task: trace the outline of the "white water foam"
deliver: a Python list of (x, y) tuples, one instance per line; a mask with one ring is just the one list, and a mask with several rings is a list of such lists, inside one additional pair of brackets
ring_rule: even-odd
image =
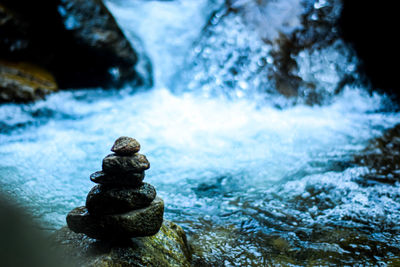
[[(380, 107), (378, 95), (371, 97), (361, 91), (349, 90), (338, 98), (333, 105), (321, 107), (298, 106), (282, 110), (269, 107), (257, 107), (254, 102), (243, 100), (234, 102), (222, 99), (203, 98), (192, 93), (179, 96), (174, 95), (166, 90), (161, 89), (129, 95), (100, 97), (94, 101), (76, 98), (76, 92), (65, 92), (52, 95), (48, 99), (29, 106), (9, 106), (14, 110), (30, 110), (51, 109), (53, 114), (62, 114), (66, 119), (52, 119), (41, 125), (28, 126), (13, 133), (1, 135), (0, 153), (2, 157), (0, 173), (2, 187), (27, 201), (39, 216), (45, 215), (46, 219), (60, 225), (69, 209), (84, 204), (85, 195), (92, 185), (88, 178), (89, 174), (100, 169), (102, 159), (108, 152), (115, 138), (122, 135), (133, 136), (139, 140), (152, 165), (146, 179), (157, 186), (160, 196), (188, 194), (186, 206), (193, 206), (195, 212), (196, 197), (191, 189), (204, 182), (214, 183), (217, 177), (229, 174), (235, 176), (232, 191), (255, 188), (266, 188), (272, 184), (284, 182), (288, 175), (309, 167), (310, 162), (339, 159), (363, 148), (368, 139), (377, 135), (400, 120), (396, 114), (374, 113)], [(179, 206), (176, 200), (166, 198), (166, 203)], [(1, 119), (7, 116), (2, 108)], [(88, 95), (97, 93), (89, 90)]]

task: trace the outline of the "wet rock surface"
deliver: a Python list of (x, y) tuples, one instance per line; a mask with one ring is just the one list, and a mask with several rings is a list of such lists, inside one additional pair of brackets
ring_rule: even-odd
[[(156, 196), (156, 191), (154, 187), (147, 183), (140, 183), (144, 177), (144, 170), (149, 168), (150, 164), (144, 155), (133, 152), (134, 151), (138, 152), (141, 146), (135, 139), (127, 137), (119, 137), (111, 149), (116, 151), (117, 153), (109, 155), (103, 159), (103, 171), (92, 174), (90, 179), (95, 181), (99, 179), (108, 181), (107, 185), (98, 185), (92, 188), (87, 197), (86, 202), (86, 206), (73, 209), (67, 216), (67, 223), (69, 228), (76, 233), (83, 233), (92, 238), (103, 240), (111, 240), (123, 242), (133, 237), (138, 237), (155, 235), (159, 230), (163, 221), (164, 207), (164, 203), (162, 199)], [(121, 186), (120, 181), (127, 182), (127, 177), (133, 183)], [(127, 152), (135, 154), (126, 157)]]
[(124, 137), (119, 137), (115, 142), (111, 149), (111, 151), (117, 153), (115, 154), (124, 155), (132, 155), (139, 151), (140, 149), (140, 144), (134, 139), (129, 137), (123, 136)]
[(122, 187), (113, 187), (102, 185), (98, 185), (93, 188), (89, 193), (87, 197), (86, 204), (88, 211), (92, 214), (114, 214), (126, 212), (130, 210), (139, 209), (147, 206), (154, 200), (156, 196), (156, 192), (155, 188), (151, 185), (147, 183), (143, 183), (142, 185), (136, 188)]
[[(86, 48), (93, 48), (88, 51), (91, 55), (90, 62), (91, 66), (96, 66), (96, 68), (103, 68), (102, 73), (104, 77), (95, 76), (105, 82), (112, 82), (116, 85), (121, 82), (139, 78), (134, 68), (137, 61), (136, 53), (124, 35), (111, 14), (101, 0), (68, 0), (59, 2), (58, 9), (63, 24), (68, 33), (72, 35), (77, 45)], [(115, 70), (112, 72), (108, 71), (111, 67)]]
[(76, 233), (83, 233), (92, 238), (110, 240), (124, 240), (133, 237), (151, 236), (157, 233), (161, 226), (163, 220), (164, 204), (163, 200), (160, 198), (156, 198), (149, 206), (141, 209), (132, 210), (126, 213), (107, 215), (96, 215), (89, 213), (85, 206), (76, 208), (69, 213), (67, 217), (67, 223), (69, 228)]
[(121, 175), (106, 174), (106, 173), (102, 171), (98, 171), (90, 175), (90, 180), (95, 183), (107, 185), (136, 186), (140, 185), (143, 180), (145, 176), (144, 170), (143, 172), (132, 173), (132, 172)]
[[(192, 73), (184, 74), (183, 78), (188, 80), (184, 87), (194, 88), (202, 88), (209, 94), (217, 94), (221, 91), (233, 98), (240, 98), (253, 91), (264, 94), (270, 103), (279, 107), (290, 106), (296, 104), (316, 105), (327, 104), (347, 86), (354, 86), (359, 79), (355, 52), (342, 40), (338, 26), (342, 4), (340, 0), (314, 1), (299, 1), (295, 0), (285, 1), (249, 0), (250, 1), (230, 0), (223, 2), (218, 10), (213, 13), (196, 47), (189, 57), (187, 64)], [(228, 31), (224, 29), (234, 27), (236, 31)], [(197, 78), (196, 73), (205, 73)], [(210, 82), (214, 83), (212, 87), (208, 88)], [(331, 53), (338, 50), (337, 54)]]
[(141, 172), (150, 168), (150, 164), (145, 156), (141, 154), (137, 153), (132, 156), (128, 156), (113, 154), (106, 156), (103, 160), (102, 167), (104, 172), (114, 174), (130, 172)]
[(191, 256), (191, 251), (186, 239), (185, 233), (181, 227), (174, 223), (169, 221), (164, 221), (159, 231), (156, 235), (148, 237), (138, 237), (130, 240), (124, 244), (115, 245), (112, 241), (97, 241), (83, 234), (75, 233), (66, 227), (59, 230), (53, 235), (53, 243), (55, 247), (60, 249), (65, 252), (65, 258), (75, 260), (78, 266), (105, 266), (109, 267), (114, 266), (190, 266)]

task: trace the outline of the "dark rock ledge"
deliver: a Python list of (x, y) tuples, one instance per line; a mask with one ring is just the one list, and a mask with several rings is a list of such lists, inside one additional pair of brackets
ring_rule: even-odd
[[(36, 100), (57, 89), (101, 87), (120, 87), (127, 83), (134, 85), (151, 85), (151, 69), (147, 69), (147, 73), (139, 74), (135, 68), (138, 62), (139, 53), (132, 46), (125, 36), (112, 15), (101, 0), (44, 0), (39, 3), (35, 1), (13, 0), (0, 0), (0, 102), (27, 102)], [(47, 78), (43, 83), (43, 72)]]

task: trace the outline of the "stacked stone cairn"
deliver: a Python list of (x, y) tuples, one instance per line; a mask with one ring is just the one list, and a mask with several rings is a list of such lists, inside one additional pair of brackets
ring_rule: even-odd
[(158, 232), (163, 222), (164, 203), (162, 199), (156, 196), (156, 189), (151, 185), (143, 182), (145, 175), (144, 171), (150, 168), (150, 164), (144, 155), (137, 153), (140, 149), (140, 145), (135, 139), (128, 137), (119, 137), (110, 150), (115, 153), (107, 155), (103, 160), (102, 165), (102, 171), (95, 172), (90, 177), (91, 181), (97, 183), (87, 195), (86, 206), (74, 208), (67, 216), (67, 223), (69, 228), (76, 233), (83, 233), (92, 238), (103, 240), (126, 240), (133, 237), (151, 236)]

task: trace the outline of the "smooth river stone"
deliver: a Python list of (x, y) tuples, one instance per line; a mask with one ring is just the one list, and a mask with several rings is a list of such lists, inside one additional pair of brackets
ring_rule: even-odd
[(141, 184), (145, 176), (145, 172), (144, 171), (136, 173), (134, 173), (130, 172), (117, 175), (107, 174), (101, 171), (99, 171), (90, 175), (90, 179), (91, 181), (99, 184), (110, 185), (132, 186), (135, 187)]
[(125, 239), (135, 237), (139, 237), (155, 235), (159, 230), (163, 222), (164, 204), (163, 200), (157, 196), (148, 207), (120, 214), (112, 215), (106, 215), (98, 216), (90, 214), (85, 207), (79, 207), (72, 210), (67, 216), (67, 223), (69, 228), (76, 233), (83, 233), (92, 238), (98, 239), (113, 240)]
[(96, 215), (109, 214), (115, 214), (127, 212), (135, 209), (139, 209), (147, 206), (156, 198), (156, 191), (154, 187), (147, 183), (143, 183), (140, 187), (135, 188), (127, 187), (112, 187), (104, 185), (98, 185), (92, 188), (92, 189), (87, 196), (86, 202), (86, 206), (90, 214)]
[(119, 155), (132, 155), (139, 151), (140, 149), (140, 145), (138, 141), (133, 138), (129, 137), (123, 136), (117, 139), (111, 149), (111, 151), (112, 151)]
[(150, 168), (150, 164), (145, 155), (137, 153), (131, 156), (121, 156), (114, 154), (109, 154), (103, 159), (102, 166), (103, 171), (109, 174), (118, 174), (130, 172), (141, 172)]

